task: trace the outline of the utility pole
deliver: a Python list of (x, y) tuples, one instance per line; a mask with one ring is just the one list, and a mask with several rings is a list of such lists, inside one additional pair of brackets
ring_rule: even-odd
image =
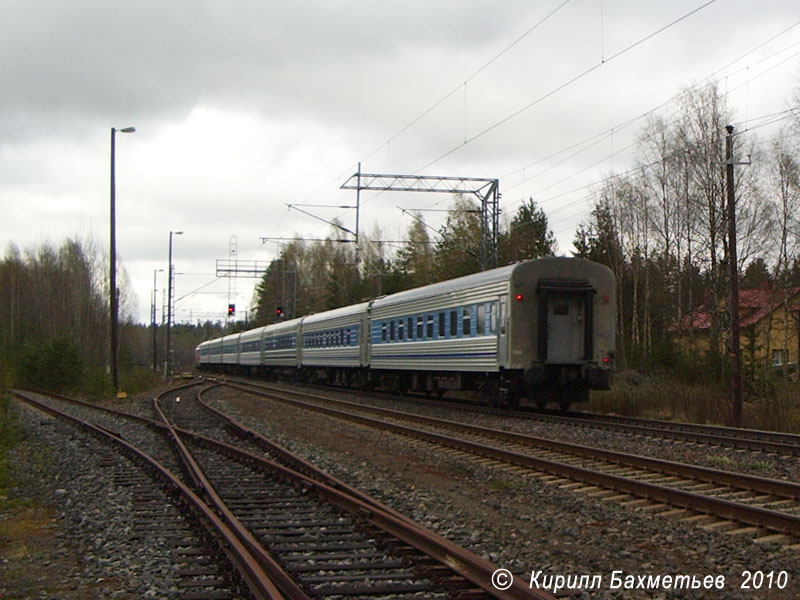
[(125, 133), (135, 133), (135, 127), (126, 127), (118, 130), (112, 126), (110, 133), (110, 263), (109, 267), (110, 343), (110, 367), (114, 392), (117, 397), (123, 398), (128, 396), (119, 390), (118, 365), (118, 354), (119, 350), (118, 333), (119, 326), (118, 321), (119, 293), (116, 282), (116, 242), (115, 175), (115, 136), (116, 132)]
[(726, 142), (726, 172), (727, 194), (729, 253), (730, 277), (730, 302), (731, 336), (730, 340), (732, 369), (731, 380), (731, 387), (734, 427), (742, 427), (741, 361), (739, 314), (739, 292), (736, 223), (735, 219), (736, 215), (734, 181), (733, 136), (734, 127), (728, 124)]

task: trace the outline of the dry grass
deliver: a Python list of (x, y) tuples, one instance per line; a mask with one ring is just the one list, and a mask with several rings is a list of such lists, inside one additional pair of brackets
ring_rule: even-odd
[[(731, 420), (731, 405), (730, 394), (726, 386), (707, 384), (688, 384), (676, 379), (622, 375), (615, 383), (612, 390), (605, 392), (593, 392), (588, 410), (638, 417), (715, 424), (729, 424)], [(795, 381), (778, 381), (771, 384), (769, 392), (749, 397), (743, 404), (743, 421), (745, 427), (750, 428), (800, 433), (800, 387)]]

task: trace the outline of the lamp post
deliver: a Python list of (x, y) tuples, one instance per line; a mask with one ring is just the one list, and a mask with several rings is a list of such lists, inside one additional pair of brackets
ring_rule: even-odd
[(110, 341), (110, 355), (112, 382), (115, 393), (118, 397), (124, 397), (124, 393), (119, 391), (118, 370), (118, 301), (119, 297), (116, 282), (116, 245), (115, 210), (115, 135), (117, 131), (124, 133), (135, 133), (135, 127), (127, 127), (118, 130), (112, 126), (110, 141), (110, 278), (109, 288), (110, 300), (110, 326), (111, 330)]
[(172, 306), (173, 270), (172, 259), (173, 235), (182, 235), (184, 231), (172, 231), (171, 229), (169, 240), (168, 280), (167, 312), (166, 335), (166, 351), (164, 377), (169, 377), (171, 370), (171, 357), (170, 353), (171, 347)]
[(157, 362), (157, 272), (163, 272), (163, 269), (154, 269), (153, 280), (152, 313), (153, 345), (153, 370), (155, 373), (158, 369)]

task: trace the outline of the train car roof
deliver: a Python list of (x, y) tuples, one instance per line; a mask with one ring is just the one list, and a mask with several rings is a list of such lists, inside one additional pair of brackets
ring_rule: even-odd
[(501, 267), (444, 281), (378, 298), (373, 303), (373, 309), (449, 293), (509, 280), (518, 272), (522, 276), (532, 273), (540, 273), (546, 276), (551, 276), (555, 273), (568, 275), (572, 273), (562, 273), (566, 266), (571, 265), (576, 268), (570, 270), (578, 271), (575, 275), (582, 277), (586, 276), (590, 273), (611, 272), (606, 266), (583, 259), (571, 257), (544, 257), (515, 263)]
[(512, 273), (521, 263), (509, 265), (477, 273), (400, 292), (376, 299), (373, 303), (374, 308), (389, 306), (396, 303), (407, 302), (432, 296), (442, 295), (453, 292), (510, 279)]
[(266, 328), (266, 326), (262, 326), (257, 328), (244, 331), (240, 333), (241, 341), (247, 340), (255, 337), (258, 338), (262, 335), (263, 332)]
[(318, 313), (314, 313), (303, 318), (303, 324), (312, 324), (318, 322), (366, 312), (369, 306), (370, 302), (363, 302), (358, 304), (342, 307)]
[(264, 327), (266, 334), (271, 334), (294, 330), (298, 328), (303, 318), (295, 318), (290, 320), (267, 325)]

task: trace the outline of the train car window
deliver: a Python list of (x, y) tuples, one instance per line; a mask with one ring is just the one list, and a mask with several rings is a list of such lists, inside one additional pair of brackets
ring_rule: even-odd
[(390, 323), (390, 334), (389, 336), (391, 341), (395, 341), (395, 337), (396, 323), (393, 319)]
[(458, 326), (457, 311), (452, 309), (449, 314), (450, 324), (450, 337), (457, 337), (457, 332)]
[(427, 335), (427, 339), (433, 339), (434, 335), (434, 319), (433, 314), (427, 314), (427, 329), (426, 333)]
[(398, 340), (400, 341), (404, 341), (404, 327), (405, 323), (404, 319), (399, 319), (398, 324)]
[(470, 307), (463, 307), (463, 322), (462, 326), (463, 336), (467, 336), (471, 335), (471, 329), (470, 325), (471, 321)]
[(484, 334), (485, 330), (486, 307), (484, 303), (477, 305), (476, 326), (476, 334), (480, 335)]
[(446, 329), (445, 325), (446, 321), (446, 317), (445, 312), (439, 312), (438, 337), (445, 337), (446, 333)]
[(422, 317), (421, 315), (417, 317), (417, 327), (416, 338), (419, 339), (423, 339), (424, 326), (423, 315)]
[(387, 326), (385, 320), (381, 325), (381, 338), (383, 342), (387, 341)]
[(414, 337), (414, 318), (412, 317), (408, 317), (407, 321), (408, 331), (408, 339), (413, 341)]

